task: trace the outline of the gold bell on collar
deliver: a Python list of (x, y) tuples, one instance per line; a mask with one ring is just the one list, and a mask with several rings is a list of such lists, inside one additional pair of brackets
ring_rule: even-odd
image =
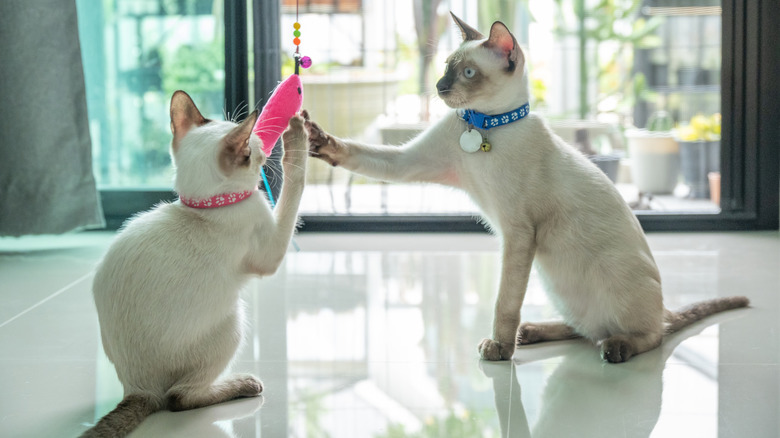
[(481, 150), (485, 152), (489, 152), (490, 151), (492, 147), (490, 143), (486, 140), (482, 142), (480, 146)]

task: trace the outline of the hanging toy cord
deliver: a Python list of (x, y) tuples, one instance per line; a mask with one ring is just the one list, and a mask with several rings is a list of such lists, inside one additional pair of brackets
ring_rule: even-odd
[[(312, 62), (309, 56), (301, 56), (299, 48), (300, 44), (300, 38), (301, 34), (300, 30), (301, 26), (298, 20), (299, 12), (298, 1), (296, 0), (296, 20), (293, 26), (295, 31), (293, 33), (294, 37), (293, 42), (296, 47), (294, 55), (293, 53), (294, 63), (294, 74), (299, 76), (299, 68), (301, 67), (305, 69), (309, 68)], [(275, 209), (276, 203), (269, 182), (263, 167), (261, 167), (261, 175), (263, 182), (271, 207)], [(296, 252), (301, 250), (293, 238), (291, 242)], [(298, 91), (300, 94), (301, 90), (299, 87)]]
[(312, 63), (311, 59), (307, 56), (301, 56), (300, 51), (300, 38), (301, 34), (300, 30), (301, 26), (299, 22), (299, 18), (298, 1), (296, 0), (296, 20), (293, 26), (294, 30), (293, 34), (294, 36), (293, 42), (296, 47), (294, 55), (295, 69), (294, 71), (297, 76), (299, 73), (299, 67), (306, 69), (310, 67)]

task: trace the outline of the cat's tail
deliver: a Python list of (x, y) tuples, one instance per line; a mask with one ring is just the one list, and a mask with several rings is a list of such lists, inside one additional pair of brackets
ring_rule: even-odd
[(749, 299), (743, 296), (733, 296), (731, 297), (719, 298), (698, 302), (685, 307), (676, 311), (672, 311), (666, 310), (664, 316), (666, 327), (666, 333), (672, 333), (677, 331), (682, 328), (713, 314), (724, 311), (734, 309), (745, 307), (749, 306)]
[(159, 399), (147, 394), (141, 394), (137, 393), (128, 395), (118, 404), (116, 408), (99, 420), (97, 424), (82, 434), (80, 438), (118, 438), (125, 437), (143, 421), (146, 417), (164, 408)]

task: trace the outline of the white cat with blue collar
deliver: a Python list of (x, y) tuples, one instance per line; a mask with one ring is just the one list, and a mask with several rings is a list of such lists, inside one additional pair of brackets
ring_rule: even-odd
[[(311, 155), (357, 173), (387, 181), (438, 183), (462, 189), (470, 195), (502, 242), (502, 274), (495, 309), (493, 335), (479, 344), (480, 357), (490, 360), (510, 359), (519, 344), (584, 336), (598, 345), (603, 359), (616, 364), (660, 345), (663, 335), (716, 312), (748, 305), (745, 297), (722, 298), (698, 303), (676, 313), (663, 307), (661, 279), (641, 226), (610, 180), (579, 152), (552, 133), (540, 116), (528, 110), (529, 90), (525, 58), (512, 33), (500, 22), (494, 23), (487, 38), (452, 15), (465, 38), (461, 46), (449, 56), (447, 70), (437, 84), (438, 94), (453, 111), (408, 144), (399, 147), (367, 145), (330, 136), (314, 123), (308, 122)], [(532, 264), (535, 260), (551, 300), (563, 316), (564, 322), (520, 323), (520, 312)]]

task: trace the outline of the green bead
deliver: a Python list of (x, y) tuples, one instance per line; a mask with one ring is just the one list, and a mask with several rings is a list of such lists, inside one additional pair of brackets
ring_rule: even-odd
[(299, 30), (295, 30), (293, 33), (295, 37), (300, 37), (301, 33)]

